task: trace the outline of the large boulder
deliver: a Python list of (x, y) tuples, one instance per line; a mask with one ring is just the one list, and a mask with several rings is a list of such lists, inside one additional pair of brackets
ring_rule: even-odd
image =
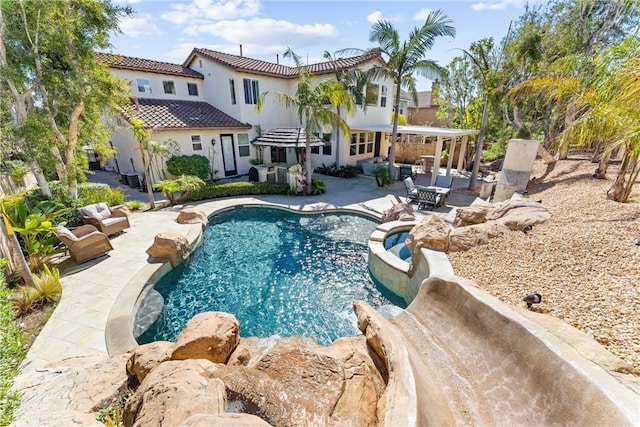
[(525, 198), (513, 198), (497, 204), (487, 215), (487, 221), (497, 221), (506, 226), (511, 230), (522, 230), (528, 227), (542, 223), (547, 221), (551, 215), (548, 209), (538, 202), (534, 200)]
[(479, 224), (483, 223), (487, 221), (487, 215), (491, 209), (492, 204), (486, 203), (480, 203), (465, 207), (456, 208), (456, 215), (454, 221), (454, 227), (462, 227), (470, 225)]
[(373, 362), (367, 355), (366, 342), (362, 340), (350, 345), (344, 342), (334, 349), (318, 346), (313, 340), (300, 337), (281, 339), (258, 360), (249, 366), (229, 366), (215, 373), (225, 384), (231, 401), (241, 402), (246, 411), (258, 415), (273, 425), (375, 425), (377, 400), (384, 387), (384, 382), (377, 371)]
[(201, 224), (203, 229), (208, 225), (208, 219), (204, 212), (196, 209), (187, 208), (180, 211), (176, 220), (180, 224)]
[(164, 232), (155, 236), (153, 244), (147, 249), (146, 253), (150, 256), (156, 258), (168, 258), (170, 261), (172, 266), (176, 267), (186, 260), (190, 252), (190, 246), (186, 237), (179, 233), (173, 232)]
[(135, 377), (138, 384), (142, 383), (148, 373), (161, 363), (170, 360), (173, 347), (173, 343), (166, 341), (157, 341), (151, 343), (139, 346), (133, 350), (127, 362), (126, 369), (130, 377)]
[(15, 410), (14, 426), (69, 426), (73, 425), (92, 426), (103, 426), (96, 418), (96, 412), (112, 404), (127, 391), (127, 377), (125, 367), (129, 355), (121, 354), (105, 360), (104, 356), (96, 357), (81, 357), (65, 360), (29, 374), (20, 376), (14, 385), (13, 390), (21, 394), (20, 406)]
[(128, 427), (167, 426), (176, 426), (192, 415), (205, 413), (212, 414), (219, 414), (225, 412), (226, 400), (226, 393), (224, 384), (218, 379), (213, 378), (213, 374), (217, 368), (215, 364), (206, 360), (187, 360), (185, 361), (168, 361), (160, 364), (147, 375), (141, 385), (126, 403), (123, 415), (124, 425)]
[(206, 359), (215, 363), (226, 363), (230, 355), (236, 348), (239, 342), (239, 324), (236, 318), (232, 314), (221, 312), (203, 312), (190, 319), (179, 335), (174, 346), (171, 356), (172, 360), (197, 359)]
[(410, 277), (415, 273), (421, 253), (421, 249), (424, 248), (442, 251), (447, 251), (449, 247), (449, 238), (450, 228), (440, 217), (433, 215), (429, 215), (420, 223), (412, 228), (405, 242), (406, 247), (410, 250), (412, 261), (408, 273)]
[(381, 221), (384, 223), (398, 220), (405, 221), (415, 221), (414, 208), (409, 204), (401, 203), (394, 205), (383, 213)]

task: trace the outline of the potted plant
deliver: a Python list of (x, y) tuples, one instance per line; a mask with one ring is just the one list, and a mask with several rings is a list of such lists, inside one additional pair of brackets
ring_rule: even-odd
[(382, 167), (378, 167), (373, 170), (372, 173), (376, 180), (378, 186), (383, 187), (392, 183), (393, 183), (393, 179), (392, 179), (390, 171), (386, 168)]

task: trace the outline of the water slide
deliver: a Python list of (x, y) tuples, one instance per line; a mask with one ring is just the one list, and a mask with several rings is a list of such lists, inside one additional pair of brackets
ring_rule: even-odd
[[(548, 315), (532, 320), (528, 314), (511, 308), (465, 279), (451, 276), (429, 278), (423, 282), (417, 295), (409, 307), (386, 323), (390, 330), (387, 334), (388, 342), (382, 346), (389, 352), (402, 353), (404, 358), (395, 356), (397, 370), (391, 367), (390, 382), (396, 382), (386, 401), (388, 426), (398, 422), (423, 426), (432, 425), (550, 425), (611, 426), (640, 425), (640, 400), (637, 377), (612, 372), (623, 364), (584, 334)], [(410, 365), (410, 369), (403, 368), (399, 359)]]

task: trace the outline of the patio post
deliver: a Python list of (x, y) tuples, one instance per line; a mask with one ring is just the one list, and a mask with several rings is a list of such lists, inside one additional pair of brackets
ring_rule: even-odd
[(434, 187), (437, 176), (439, 173), (442, 152), (443, 140), (443, 136), (437, 136), (437, 140), (436, 147), (434, 164), (432, 169), (431, 180), (431, 185)]
[(464, 158), (465, 158), (466, 151), (468, 140), (468, 135), (464, 135), (462, 138), (462, 141), (459, 156), (458, 158), (457, 169), (458, 172), (462, 172)]
[(451, 141), (449, 147), (448, 158), (446, 174), (447, 176), (450, 175), (452, 164), (453, 158), (455, 153), (455, 149), (457, 141), (457, 136), (451, 137)]

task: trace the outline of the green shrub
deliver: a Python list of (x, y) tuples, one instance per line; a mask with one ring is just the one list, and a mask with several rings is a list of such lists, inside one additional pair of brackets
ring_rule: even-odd
[[(82, 183), (78, 184), (78, 200), (73, 200), (68, 195), (68, 185), (59, 181), (50, 181), (49, 185), (55, 201), (73, 209), (64, 215), (63, 219), (69, 227), (81, 226), (83, 222), (77, 208), (100, 202), (105, 202), (112, 206), (124, 204), (124, 191), (120, 188), (111, 188), (108, 184), (100, 183)], [(41, 200), (43, 196), (32, 194), (28, 194), (28, 203), (31, 204), (35, 201)]]
[(309, 193), (313, 195), (324, 194), (327, 190), (325, 182), (318, 178), (314, 178), (311, 182)]
[(210, 179), (211, 170), (209, 160), (205, 157), (201, 155), (184, 155), (180, 156), (175, 156), (169, 159), (166, 163), (168, 172), (175, 176), (188, 175), (196, 176), (204, 180)]
[(281, 183), (259, 182), (234, 182), (232, 183), (209, 183), (204, 187), (188, 194), (188, 198), (185, 198), (184, 201), (194, 201), (211, 199), (224, 197), (248, 195), (275, 194), (292, 194), (289, 184)]
[(505, 149), (503, 145), (498, 142), (494, 142), (487, 150), (483, 150), (481, 160), (484, 162), (490, 162), (505, 156)]
[(127, 201), (126, 206), (132, 211), (136, 211), (141, 209), (145, 206), (144, 202), (137, 200), (132, 200), (128, 202)]
[(382, 167), (378, 167), (373, 169), (372, 173), (376, 180), (378, 186), (382, 187), (393, 183), (394, 182), (391, 176), (389, 169)]
[(57, 301), (62, 293), (62, 287), (60, 281), (60, 274), (58, 269), (54, 267), (50, 269), (45, 264), (42, 271), (40, 274), (34, 275), (34, 294), (38, 302), (43, 303), (48, 303)]
[(327, 166), (324, 164), (321, 166), (316, 168), (314, 172), (321, 174), (343, 178), (352, 178), (357, 176), (362, 173), (361, 167), (348, 165), (344, 166), (337, 167), (336, 163)]
[(19, 373), (19, 365), (24, 358), (28, 349), (25, 345), (25, 341), (20, 329), (16, 321), (16, 313), (13, 306), (14, 302), (10, 297), (12, 293), (6, 286), (3, 279), (4, 273), (0, 267), (0, 371), (0, 425), (4, 426), (9, 425), (14, 421), (14, 412), (19, 403), (19, 393), (9, 391), (13, 384), (15, 376)]
[(180, 200), (185, 200), (189, 198), (189, 194), (205, 186), (205, 182), (196, 176), (183, 175), (173, 180), (164, 180), (159, 182), (154, 185), (155, 188), (160, 190), (169, 201), (171, 206), (176, 205), (178, 201), (177, 196), (176, 198), (177, 193), (182, 193)]

